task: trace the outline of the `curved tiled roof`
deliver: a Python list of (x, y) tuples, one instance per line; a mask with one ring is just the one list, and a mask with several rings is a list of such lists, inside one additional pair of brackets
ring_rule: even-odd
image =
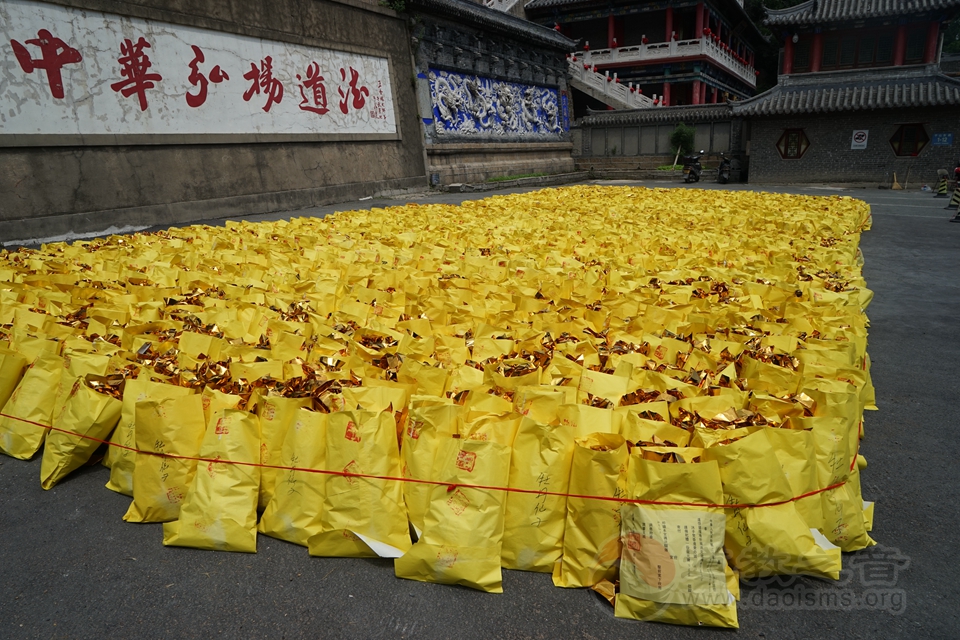
[(960, 105), (960, 81), (935, 71), (922, 75), (912, 75), (901, 77), (891, 74), (887, 77), (851, 79), (831, 82), (817, 77), (824, 74), (810, 74), (800, 82), (791, 82), (791, 77), (784, 77), (776, 87), (755, 97), (735, 104), (733, 108), (735, 114), (755, 116), (800, 114), (866, 110)]
[(413, 9), (419, 9), (434, 13), (444, 14), (467, 20), (469, 22), (518, 37), (530, 39), (540, 45), (544, 45), (567, 52), (574, 51), (576, 42), (554, 30), (486, 6), (465, 0), (408, 0), (407, 5)]
[(778, 10), (766, 9), (767, 15), (763, 22), (765, 26), (798, 26), (895, 16), (907, 16), (926, 12), (960, 8), (960, 0), (809, 0), (790, 8)]
[(626, 125), (680, 121), (689, 122), (729, 118), (732, 112), (730, 104), (724, 103), (705, 105), (693, 105), (608, 111), (588, 111), (588, 115), (579, 120), (580, 124), (585, 126), (598, 125)]

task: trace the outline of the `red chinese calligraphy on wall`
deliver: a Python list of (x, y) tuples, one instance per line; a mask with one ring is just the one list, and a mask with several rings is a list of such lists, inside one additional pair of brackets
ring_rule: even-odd
[(33, 59), (25, 46), (16, 40), (11, 40), (11, 45), (21, 68), (30, 75), (36, 68), (45, 70), (52, 96), (57, 99), (64, 99), (64, 90), (61, 70), (65, 65), (79, 63), (83, 58), (77, 50), (66, 45), (64, 41), (53, 36), (48, 29), (39, 29), (37, 38), (26, 40), (26, 44), (40, 47), (41, 59)]
[(119, 74), (126, 79), (110, 85), (111, 89), (125, 97), (137, 94), (141, 111), (145, 111), (148, 107), (145, 91), (156, 87), (154, 83), (163, 80), (159, 73), (147, 73), (152, 64), (144, 49), (150, 48), (150, 44), (141, 36), (135, 44), (128, 38), (123, 41), (120, 46), (121, 57), (117, 59), (122, 68)]
[(266, 102), (262, 108), (263, 112), (269, 112), (272, 105), (280, 103), (284, 93), (283, 85), (279, 80), (273, 77), (272, 57), (266, 56), (261, 62), (259, 70), (255, 64), (251, 63), (251, 69), (243, 77), (252, 83), (250, 87), (243, 95), (243, 99), (249, 102), (253, 95), (260, 95), (262, 91), (266, 96)]
[[(349, 74), (350, 78), (348, 87), (345, 89), (341, 87), (337, 89), (341, 99), (339, 105), (340, 111), (346, 115), (349, 111), (348, 106), (352, 98), (352, 109), (362, 109), (365, 104), (365, 97), (369, 95), (369, 89), (365, 86), (358, 87), (359, 77), (359, 72), (352, 67), (349, 67)], [(344, 68), (340, 68), (340, 75), (342, 83), (347, 81), (347, 72)]]
[(323, 115), (329, 112), (326, 92), (326, 88), (324, 83), (325, 79), (320, 73), (319, 64), (314, 61), (308, 65), (305, 79), (299, 74), (296, 75), (297, 80), (300, 81), (299, 87), (302, 98), (299, 108), (302, 110)]
[(370, 117), (373, 119), (387, 120), (387, 116), (386, 103), (383, 88), (382, 81), (378, 80), (377, 83), (377, 93), (372, 99), (372, 105), (370, 111)]
[(229, 76), (223, 71), (219, 65), (214, 66), (210, 73), (209, 80), (199, 69), (199, 65), (205, 62), (205, 57), (203, 51), (197, 45), (191, 45), (194, 53), (194, 59), (188, 64), (191, 71), (188, 79), (192, 86), (198, 87), (196, 95), (187, 91), (185, 98), (188, 105), (193, 108), (197, 108), (204, 104), (207, 96), (208, 88), (209, 83), (219, 84), (225, 80), (229, 80)]

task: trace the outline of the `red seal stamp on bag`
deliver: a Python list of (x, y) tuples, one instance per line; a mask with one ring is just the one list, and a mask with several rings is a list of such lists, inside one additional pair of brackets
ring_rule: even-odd
[(215, 429), (216, 435), (221, 436), (229, 434), (229, 430), (228, 421), (225, 420), (225, 418), (219, 418), (217, 422)]
[(458, 488), (447, 501), (448, 507), (452, 510), (454, 514), (458, 516), (462, 515), (465, 510), (469, 506), (470, 502), (466, 495)]
[(345, 439), (355, 442), (361, 442), (361, 437), (359, 431), (356, 425), (353, 421), (348, 421), (345, 432)]
[(450, 568), (455, 564), (458, 557), (458, 550), (453, 547), (442, 547), (440, 552), (438, 552), (436, 566), (444, 568)]
[[(343, 472), (347, 474), (362, 474), (362, 470), (359, 465), (354, 459), (344, 467)], [(358, 478), (350, 475), (344, 476), (349, 486), (354, 487), (358, 485)]]
[(667, 353), (667, 348), (663, 345), (659, 345), (655, 351), (654, 354), (657, 359), (663, 360)]
[(468, 472), (472, 472), (474, 468), (476, 459), (476, 454), (472, 452), (460, 450), (457, 455), (456, 466), (461, 469)]
[(179, 487), (174, 487), (167, 490), (166, 496), (169, 502), (173, 504), (179, 503), (183, 500), (184, 496), (182, 492)]
[(407, 433), (408, 437), (412, 439), (419, 439), (421, 434), (422, 428), (423, 423), (418, 421), (412, 421), (408, 426)]

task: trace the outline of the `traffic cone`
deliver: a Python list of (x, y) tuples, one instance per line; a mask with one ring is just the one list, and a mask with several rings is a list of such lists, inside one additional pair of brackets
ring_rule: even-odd
[(947, 182), (947, 178), (945, 175), (939, 177), (935, 190), (936, 192), (934, 197), (941, 198), (939, 197), (946, 198), (947, 196), (948, 185)]
[(958, 215), (951, 221), (956, 222), (960, 222), (960, 183), (955, 190), (948, 205), (944, 208), (948, 210), (956, 208), (958, 209)]

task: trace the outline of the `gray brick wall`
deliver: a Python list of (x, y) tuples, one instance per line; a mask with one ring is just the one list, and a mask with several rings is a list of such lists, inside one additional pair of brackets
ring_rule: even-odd
[[(890, 185), (894, 171), (899, 183), (903, 185), (909, 169), (909, 186), (919, 186), (923, 183), (933, 186), (937, 178), (937, 169), (943, 168), (951, 172), (960, 157), (960, 110), (953, 108), (919, 108), (907, 110), (884, 110), (769, 118), (755, 117), (750, 119), (750, 183), (780, 184), (785, 183), (860, 183), (876, 185)], [(929, 137), (936, 133), (953, 133), (953, 146), (935, 146), (929, 141), (917, 157), (896, 156), (889, 141), (901, 124), (923, 123)], [(801, 159), (783, 160), (775, 146), (785, 129), (802, 128), (811, 145)], [(850, 149), (854, 129), (869, 130), (867, 149), (859, 150)]]

